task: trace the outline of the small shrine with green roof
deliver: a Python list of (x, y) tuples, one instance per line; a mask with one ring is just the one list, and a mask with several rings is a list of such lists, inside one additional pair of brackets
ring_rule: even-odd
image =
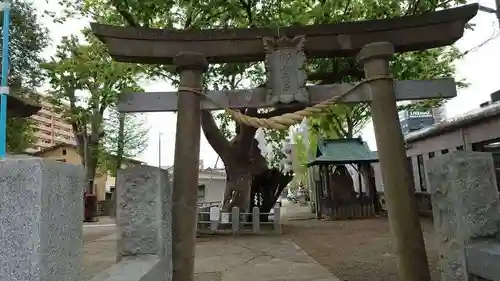
[[(324, 217), (334, 219), (343, 219), (358, 218), (374, 216), (377, 210), (378, 202), (373, 169), (371, 164), (379, 161), (378, 157), (376, 152), (371, 150), (366, 143), (360, 138), (349, 138), (345, 139), (333, 139), (319, 140), (316, 149), (316, 155), (308, 162), (308, 171), (310, 179), (312, 195), (312, 201), (316, 202), (315, 207), (318, 218)], [(357, 177), (354, 182), (353, 177)]]

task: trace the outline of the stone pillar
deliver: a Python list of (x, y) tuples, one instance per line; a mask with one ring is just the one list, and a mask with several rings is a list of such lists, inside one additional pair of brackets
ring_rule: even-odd
[[(498, 233), (500, 220), (500, 202), (496, 184), (495, 169), (491, 153), (456, 151), (428, 160), (426, 164), (432, 201), (433, 216), (435, 228), (439, 238), (440, 246), (440, 268), (442, 281), (463, 281), (470, 280), (467, 273), (465, 246), (474, 238), (491, 237)], [(484, 260), (471, 260), (471, 262), (484, 262)]]
[(171, 189), (168, 177), (168, 172), (157, 167), (145, 166), (135, 166), (118, 171), (116, 191), (117, 203), (117, 212), (116, 219), (118, 238), (118, 246), (117, 244), (118, 255), (117, 259), (120, 260), (126, 257), (145, 255), (157, 255), (161, 258), (165, 258), (167, 264), (165, 270), (166, 273), (171, 273)]
[(55, 280), (74, 281), (81, 281), (81, 270), (82, 249), (83, 193), (85, 184), (83, 167), (32, 157), (18, 157), (0, 161), (0, 280), (33, 281), (51, 281)]
[[(200, 139), (200, 101), (202, 97), (198, 94), (188, 91), (180, 90), (178, 98), (178, 106), (173, 179), (173, 208), (172, 212), (173, 220), (173, 281), (194, 281), (194, 261), (196, 238), (198, 188)], [(208, 62), (201, 54), (189, 52), (183, 52), (174, 57), (174, 62), (180, 75), (180, 87), (187, 87), (202, 90), (202, 73), (208, 69)]]
[[(410, 188), (412, 179), (409, 174), (404, 140), (399, 122), (393, 83), (391, 79), (373, 81), (369, 85), (372, 95), (371, 110), (379, 156), (385, 196), (387, 204), (388, 214), (392, 234), (395, 240), (396, 251), (399, 259), (398, 264), (398, 274), (399, 280), (412, 281), (429, 281), (430, 277), (427, 260), (414, 193)], [(390, 75), (389, 61), (394, 53), (394, 48), (392, 44), (385, 42), (379, 42), (366, 45), (357, 56), (358, 61), (364, 65), (365, 76), (369, 78), (379, 75)]]

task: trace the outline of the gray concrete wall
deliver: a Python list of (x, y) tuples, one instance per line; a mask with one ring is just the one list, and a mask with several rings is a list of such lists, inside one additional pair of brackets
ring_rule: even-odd
[(52, 281), (56, 280), (73, 281), (81, 281), (82, 268), (81, 264), (83, 243), (82, 238), (84, 172), (82, 167), (51, 160), (31, 157), (16, 157), (0, 161), (0, 281)]
[[(477, 255), (475, 261), (482, 265), (474, 268), (475, 272), (471, 272), (470, 262), (474, 260), (467, 255), (466, 248), (486, 239), (498, 244), (500, 240), (495, 237), (499, 234), (500, 218), (500, 202), (496, 185), (496, 176), (491, 153), (457, 151), (436, 157), (427, 161), (427, 177), (431, 193), (434, 224), (440, 243), (440, 265), (442, 281), (461, 281), (472, 280), (470, 273), (486, 278), (486, 273), (480, 270), (495, 261), (498, 266), (500, 260), (498, 255), (484, 255), (482, 260)], [(490, 280), (500, 280), (500, 276), (495, 276)]]
[(172, 246), (171, 213), (172, 203), (171, 194), (172, 190), (168, 172), (155, 167), (147, 166), (136, 166), (119, 171), (117, 185), (117, 201), (118, 255), (117, 260), (120, 262), (93, 278), (92, 281), (170, 281), (172, 277)]

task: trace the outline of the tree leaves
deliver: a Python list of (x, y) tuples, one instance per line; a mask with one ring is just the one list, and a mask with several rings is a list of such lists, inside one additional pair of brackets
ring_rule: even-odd
[[(107, 1), (85, 0), (81, 1), (71, 0), (62, 0), (66, 5), (68, 14), (75, 11), (98, 22), (112, 24), (163, 28), (194, 29), (240, 27), (297, 25), (332, 23), (360, 20), (388, 18), (422, 13), (465, 3), (465, 0), (362, 0), (319, 1), (299, 0), (210, 0), (198, 1), (178, 0), (163, 1), (157, 0), (139, 1), (135, 0)], [(400, 54), (396, 55), (392, 67), (396, 79), (427, 79), (454, 75), (455, 70), (453, 62), (458, 56), (457, 50), (451, 47), (445, 47), (426, 51)], [(366, 103), (356, 105), (335, 105), (325, 114), (312, 118), (310, 123), (325, 137), (352, 137), (357, 134), (370, 118), (370, 112)], [(212, 65), (205, 77), (205, 84), (207, 88), (216, 90), (255, 87), (263, 84), (265, 78), (262, 63), (252, 64), (232, 64)], [(337, 73), (354, 68), (350, 73), (361, 73), (353, 58), (327, 58), (310, 60), (307, 66), (308, 71)], [(225, 113), (216, 113), (222, 135), (229, 139), (235, 136), (233, 129), (238, 129)], [(171, 68), (160, 66), (148, 66), (144, 68), (148, 75), (169, 79), (176, 82)], [(352, 82), (360, 79), (359, 75), (341, 77), (341, 81), (330, 81), (326, 79), (311, 82), (327, 83), (340, 82)], [(284, 133), (267, 131), (267, 138), (278, 145), (281, 141)], [(441, 104), (444, 100), (433, 100), (419, 103), (415, 107), (424, 109)], [(278, 148), (275, 155), (279, 155)]]
[(103, 153), (100, 154), (100, 161), (106, 169), (111, 172), (112, 175), (116, 175), (117, 170), (121, 167), (121, 163), (133, 158), (140, 154), (147, 148), (149, 127), (147, 126), (147, 122), (143, 114), (129, 114), (119, 113), (115, 108), (111, 108), (110, 113), (105, 121), (105, 132), (102, 144)]
[[(49, 38), (45, 35), (49, 32), (39, 22), (34, 7), (25, 1), (17, 0), (11, 1), (11, 19), (10, 30), (9, 55), (10, 65), (8, 81), (11, 95), (15, 95), (31, 101), (38, 101), (39, 97), (34, 88), (40, 86), (44, 79), (43, 71), (39, 64), (43, 61), (41, 56), (42, 50), (48, 46)], [(21, 153), (32, 146), (36, 139), (34, 135), (33, 122), (29, 118), (9, 117), (7, 121), (7, 151), (10, 153)], [(0, 24), (3, 24), (3, 11), (0, 15)]]
[(77, 141), (79, 152), (83, 157), (83, 163), (87, 170), (87, 179), (93, 179), (102, 149), (102, 139), (105, 135), (104, 124), (105, 113), (111, 107), (115, 106), (121, 93), (133, 91), (143, 91), (137, 82), (144, 70), (140, 65), (116, 62), (109, 56), (104, 45), (88, 30), (81, 31), (87, 43), (81, 43), (76, 35), (63, 38), (57, 49), (56, 55), (47, 63), (43, 65), (47, 72), (47, 76), (52, 88), (50, 92), (50, 97), (57, 109), (71, 124)]

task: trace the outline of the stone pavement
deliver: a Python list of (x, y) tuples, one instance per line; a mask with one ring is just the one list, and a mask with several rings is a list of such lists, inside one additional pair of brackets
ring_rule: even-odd
[[(200, 239), (197, 245), (195, 273), (196, 271), (196, 281), (252, 281), (256, 280), (269, 281), (341, 281), (334, 277), (305, 253), (289, 239), (283, 236), (218, 236)], [(112, 234), (84, 244), (84, 280), (88, 280), (116, 262), (116, 236)]]
[(116, 243), (117, 245), (116, 236), (117, 235), (113, 234), (112, 235), (108, 235), (92, 241), (86, 242), (84, 240), (83, 257), (83, 281), (88, 280), (104, 270), (109, 267), (116, 263), (117, 258)]
[(315, 214), (311, 212), (310, 207), (308, 204), (293, 203), (287, 200), (283, 200), (282, 203), (283, 208), (282, 206), (281, 218), (282, 222), (298, 220), (305, 220), (314, 219), (316, 218)]
[(281, 236), (239, 236), (237, 237), (217, 237), (205, 242), (199, 242), (196, 249), (196, 260), (195, 269), (197, 281), (252, 281), (256, 280), (277, 281), (340, 281), (306, 254), (288, 238)]

